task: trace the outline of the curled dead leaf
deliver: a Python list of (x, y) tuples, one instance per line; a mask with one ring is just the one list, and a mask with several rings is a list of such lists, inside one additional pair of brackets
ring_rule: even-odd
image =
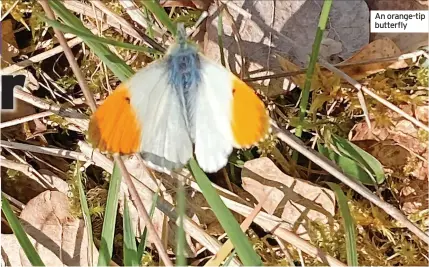
[(264, 202), (263, 207), (267, 212), (282, 218), (285, 222), (289, 223), (291, 228), (304, 239), (309, 239), (305, 225), (308, 220), (317, 220), (324, 223), (330, 222), (335, 212), (335, 195), (331, 190), (317, 186), (309, 182), (286, 175), (268, 158), (259, 158), (246, 162), (242, 171), (242, 184), (243, 188), (255, 197), (259, 202), (269, 194), (268, 199)]
[[(46, 191), (29, 201), (20, 214), (20, 218), (23, 225), (24, 229), (29, 236), (30, 240), (46, 266), (89, 266), (88, 253), (88, 238), (84, 220), (72, 217), (70, 213), (68, 199), (64, 193), (53, 191)], [(22, 249), (20, 249), (20, 259), (24, 267), (31, 265)], [(95, 266), (98, 256), (98, 251), (92, 243), (93, 249), (93, 266)]]
[[(388, 38), (381, 38), (370, 43), (363, 47), (355, 54), (353, 56), (342, 62), (342, 64), (362, 61), (382, 59), (383, 58), (399, 56), (401, 55), (401, 51), (393, 41)], [(391, 63), (393, 62), (384, 62), (367, 64), (363, 65), (351, 66), (342, 68), (342, 71), (357, 80), (361, 79), (375, 73), (386, 70), (388, 68), (392, 68), (394, 69), (407, 67), (408, 65), (404, 60)]]

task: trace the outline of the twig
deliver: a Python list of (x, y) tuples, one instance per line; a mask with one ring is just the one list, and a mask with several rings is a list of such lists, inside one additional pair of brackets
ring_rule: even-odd
[(122, 159), (119, 155), (114, 155), (115, 160), (121, 170), (122, 175), (130, 193), (130, 197), (133, 202), (134, 203), (139, 214), (143, 219), (148, 230), (149, 235), (151, 235), (155, 246), (158, 250), (159, 255), (162, 260), (166, 266), (173, 266), (173, 265), (165, 249), (164, 249), (162, 241), (156, 233), (156, 231), (151, 221), (150, 217), (145, 208), (134, 185), (130, 175), (127, 170), (125, 165)]
[(407, 228), (426, 243), (429, 244), (429, 236), (428, 236), (402, 213), (393, 206), (382, 200), (375, 195), (367, 188), (346, 175), (331, 161), (322, 155), (306, 147), (301, 140), (286, 131), (284, 131), (277, 126), (272, 120), (271, 124), (276, 133), (278, 138), (300, 153), (325, 170), (355, 191), (367, 199), (404, 225)]
[(376, 100), (390, 109), (396, 112), (403, 117), (407, 119), (414, 124), (428, 132), (429, 132), (429, 127), (412, 116), (409, 115), (393, 104), (379, 96), (375, 93), (367, 88), (367, 87), (362, 85), (352, 78), (340, 70), (335, 67), (324, 60), (319, 58), (319, 62), (325, 67), (347, 81), (357, 89), (362, 91), (372, 97)]
[(48, 180), (47, 182), (46, 178), (39, 174), (41, 176), (39, 177), (33, 172), (37, 172), (36, 171), (31, 165), (22, 163), (18, 163), (7, 159), (1, 159), (0, 162), (0, 166), (18, 171), (22, 173), (31, 179), (40, 183), (41, 185), (50, 190), (54, 189), (53, 185)]
[(48, 116), (55, 114), (54, 113), (50, 111), (46, 111), (40, 113), (34, 114), (20, 118), (4, 122), (5, 123), (0, 123), (0, 129), (13, 126), (19, 124), (26, 122), (31, 121), (35, 119), (42, 118)]
[[(96, 110), (96, 104), (94, 99), (87, 85), (84, 77), (77, 62), (73, 53), (71, 49), (68, 45), (66, 40), (63, 34), (59, 29), (53, 28), (56, 36), (61, 46), (73, 72), (74, 73), (79, 84), (85, 97), (87, 103), (93, 112)], [(41, 0), (40, 2), (48, 18), (52, 20), (56, 20), (54, 13), (50, 8), (47, 0)]]
[(14, 91), (14, 95), (16, 98), (33, 105), (34, 106), (43, 109), (48, 110), (54, 113), (64, 117), (69, 117), (81, 119), (89, 119), (86, 115), (79, 113), (72, 109), (66, 109), (57, 104), (53, 103), (50, 103), (43, 99), (36, 97), (31, 94), (19, 89), (15, 89)]
[(79, 152), (55, 148), (42, 147), (33, 145), (26, 144), (1, 140), (0, 143), (0, 147), (6, 147), (8, 148), (21, 150), (44, 154), (54, 156), (58, 156), (71, 159), (82, 161), (87, 161), (91, 160), (84, 154)]
[[(404, 60), (409, 59), (415, 59), (420, 56), (425, 56), (424, 51), (419, 50), (412, 53), (402, 54), (404, 55), (394, 57), (390, 57), (374, 59), (347, 63), (341, 62), (343, 63), (335, 64), (334, 66), (340, 69), (352, 66), (364, 65), (376, 63), (391, 62)], [(270, 75), (248, 78), (243, 79), (243, 81), (248, 82), (263, 80), (271, 79), (282, 78), (303, 74), (307, 71), (307, 68), (303, 68), (296, 71), (284, 72)], [(322, 66), (322, 70), (327, 68)]]
[(23, 210), (25, 208), (25, 204), (14, 198), (3, 192), (2, 193), (5, 197), (7, 199), (13, 204), (21, 210)]
[[(62, 46), (57, 46), (57, 47), (34, 56), (26, 60), (21, 61), (11, 66), (7, 67), (2, 70), (2, 74), (4, 75), (13, 73), (20, 70), (32, 65), (45, 59), (53, 56), (62, 52), (63, 50)], [(74, 38), (68, 42), (68, 47), (73, 47), (82, 42), (83, 41), (79, 38)]]

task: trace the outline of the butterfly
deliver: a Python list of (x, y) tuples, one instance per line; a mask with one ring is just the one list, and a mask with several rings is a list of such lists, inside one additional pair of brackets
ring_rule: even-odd
[(137, 72), (127, 81), (119, 85), (105, 100), (91, 117), (88, 132), (88, 140), (99, 150), (123, 155), (139, 153), (144, 161), (150, 168), (167, 173), (182, 168), (194, 154), (202, 170), (208, 173), (216, 172), (226, 165), (233, 148), (248, 148), (267, 136), (270, 129), (268, 113), (263, 103), (251, 88), (223, 66), (210, 60), (200, 52), (196, 44), (188, 41), (183, 24), (178, 24), (176, 40), (170, 47), (162, 59), (156, 60)]

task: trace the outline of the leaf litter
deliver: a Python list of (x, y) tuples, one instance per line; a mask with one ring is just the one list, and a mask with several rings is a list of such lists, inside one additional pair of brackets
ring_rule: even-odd
[[(362, 111), (353, 88), (318, 65), (313, 79), (310, 112), (304, 123), (309, 134), (303, 138), (310, 145), (318, 139), (328, 144), (332, 133), (347, 138), (381, 163), (386, 174), (386, 181), (377, 188), (369, 188), (397, 206), (423, 229), (427, 229), (428, 206), (427, 141), (428, 134), (372, 99), (366, 98), (373, 129), (369, 129), (361, 117)], [(269, 144), (261, 144), (261, 150), (238, 151), (226, 172), (238, 203), (251, 207), (265, 196), (271, 188), (277, 189), (263, 205), (263, 210), (289, 223), (290, 229), (330, 255), (345, 262), (344, 232), (333, 194), (323, 182), (332, 180), (327, 174), (301, 159), (297, 165), (292, 164), (290, 150), (283, 144), (274, 141)], [(409, 9), (397, 1), (356, 1), (334, 2), (330, 15), (329, 26), (322, 41), (320, 55), (331, 63), (354, 64), (340, 69), (424, 123), (428, 123), (427, 84), (428, 71), (411, 60), (380, 62), (376, 60), (412, 52), (428, 41), (415, 34), (369, 34), (369, 11), (380, 9)], [(223, 48), (228, 68), (245, 78), (299, 70), (308, 63), (322, 1), (230, 1), (234, 6), (228, 5), (223, 14)], [(46, 265), (86, 265), (87, 238), (75, 239), (85, 235), (78, 196), (73, 189), (73, 179), (67, 179), (66, 173), (73, 168), (74, 161), (20, 151), (14, 156), (2, 148), (2, 157), (19, 162), (17, 156), (27, 161), (42, 175), (51, 181), (56, 191), (46, 191), (39, 183), (32, 191), (24, 189), (32, 184), (22, 173), (2, 167), (2, 190), (27, 204), (21, 214)], [(352, 215), (357, 225), (357, 241), (360, 265), (427, 265), (427, 247), (379, 209), (342, 186), (347, 195)], [(78, 142), (83, 140), (84, 133), (69, 129), (70, 121), (58, 116), (50, 116), (43, 119), (2, 129), (2, 138), (42, 146), (48, 145), (73, 150), (79, 149)], [(19, 3), (7, 19), (2, 21), (3, 56), (13, 64), (21, 59), (15, 58), (26, 49), (52, 37), (51, 32), (31, 16), (31, 7)], [(298, 111), (294, 108), (305, 79), (305, 75), (295, 75), (282, 79), (268, 79), (263, 82), (253, 83), (271, 111), (272, 118), (282, 126), (292, 127)], [(40, 67), (59, 85), (67, 85), (67, 92), (77, 104), (82, 96), (64, 57), (48, 58), (25, 69), (33, 78), (30, 93), (50, 103), (58, 102), (85, 113), (85, 107), (55, 99), (46, 87), (40, 88), (45, 82), (37, 72)], [(162, 2), (177, 20), (182, 16), (192, 20), (194, 16), (189, 10), (208, 10), (210, 17), (200, 30), (207, 35), (201, 45), (206, 55), (220, 62), (221, 55), (218, 40), (218, 18), (215, 14), (218, 9), (216, 3), (207, 4), (200, 1), (167, 1)], [(100, 235), (109, 176), (107, 168), (88, 164), (84, 172), (86, 192), (96, 237)], [(76, 50), (90, 86), (101, 102), (119, 82), (87, 48)], [(221, 236), (223, 231), (202, 195), (189, 188), (189, 216), (202, 228), (215, 237)], [(267, 266), (285, 263), (285, 255), (277, 252), (279, 247), (270, 234), (253, 226), (247, 233)], [(156, 192), (159, 186), (140, 168), (137, 158), (126, 159), (127, 168), (142, 182), (135, 184), (140, 192), (145, 192), (143, 184)], [(13, 266), (24, 266), (28, 261), (10, 235), (2, 233), (2, 238), (14, 244), (4, 250)], [(116, 52), (136, 70), (150, 61), (147, 56), (115, 47)], [(2, 114), (2, 122), (24, 117), (40, 111), (26, 102), (20, 101), (15, 115)], [(174, 204), (174, 179), (163, 177), (160, 184), (165, 199)], [(138, 216), (134, 206), (130, 205), (132, 223), (137, 237), (143, 233), (144, 223)], [(286, 244), (294, 260), (303, 259), (306, 265), (318, 265), (316, 258), (306, 255), (302, 258), (292, 244)], [(114, 260), (120, 264), (122, 222), (118, 217)], [(211, 255), (196, 252), (202, 246), (193, 240), (187, 245), (187, 256), (195, 259)], [(153, 221), (159, 234), (165, 233), (166, 216), (156, 209)], [(119, 41), (134, 42), (131, 36), (109, 29), (100, 34)], [(133, 23), (118, 1), (108, 1), (106, 7)], [(176, 227), (169, 221), (168, 226), (168, 245), (171, 256), (175, 250), (174, 234)], [(154, 249), (149, 248), (145, 257), (147, 265), (158, 261)], [(141, 193), (146, 208), (152, 206), (153, 196)], [(92, 17), (86, 15), (81, 18), (90, 27), (99, 23)], [(223, 184), (226, 176), (217, 174), (212, 176), (214, 183)], [(26, 27), (31, 27), (31, 42), (23, 42)], [(123, 211), (123, 196), (127, 191), (123, 184), (121, 190), (119, 214)], [(423, 1), (410, 1), (409, 5), (420, 9)], [(241, 222), (243, 217), (234, 212), (235, 219)], [(373, 59), (371, 64), (355, 64)], [(303, 210), (308, 203), (314, 210)], [(273, 152), (273, 146), (277, 148), (281, 156)], [(14, 1), (5, 1), (8, 8)], [(51, 49), (47, 46), (36, 53)], [(83, 122), (78, 129), (87, 128)], [(14, 37), (10, 35), (11, 29), (15, 31)]]

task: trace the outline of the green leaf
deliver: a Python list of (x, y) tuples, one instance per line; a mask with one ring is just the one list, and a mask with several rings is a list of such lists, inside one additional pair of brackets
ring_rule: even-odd
[(91, 218), (85, 193), (83, 189), (81, 172), (80, 171), (80, 163), (78, 160), (76, 163), (75, 172), (77, 175), (78, 181), (77, 181), (79, 193), (79, 197), (82, 211), (88, 235), (88, 261), (90, 264), (91, 267), (94, 263), (93, 258), (93, 234), (92, 227)]
[(11, 206), (6, 198), (2, 192), (2, 210), (7, 220), (17, 239), (25, 254), (33, 266), (45, 266), (38, 253), (33, 246), (29, 239), (20, 222), (12, 210)]
[[(376, 183), (380, 184), (384, 182), (385, 178), (383, 167), (379, 161), (374, 157), (356, 145), (349, 141), (341, 137), (336, 135), (332, 135), (332, 140), (333, 144), (336, 148), (341, 154), (341, 156), (346, 157), (354, 161), (356, 165), (360, 167), (369, 174), (369, 181), (365, 179), (361, 182), (368, 184), (374, 184), (374, 177)], [(349, 161), (341, 159), (344, 168)], [(347, 168), (351, 171), (358, 168), (353, 166), (353, 168)]]
[(183, 219), (185, 215), (186, 209), (186, 198), (185, 194), (184, 181), (179, 178), (179, 183), (177, 197), (177, 210), (179, 218), (178, 221), (179, 221), (178, 225), (177, 238), (177, 249), (176, 256), (177, 254), (176, 266), (183, 266), (187, 265), (185, 254), (185, 243), (186, 243)]
[(98, 266), (108, 266), (110, 262), (112, 256), (115, 225), (116, 219), (119, 196), (119, 191), (122, 177), (120, 171), (119, 167), (115, 163), (111, 178), (109, 188), (104, 219), (102, 231), (101, 242), (98, 261)]
[[(134, 72), (130, 66), (129, 66), (123, 61), (115, 54), (111, 52), (109, 48), (105, 45), (99, 42), (95, 42), (89, 39), (84, 36), (79, 36), (89, 47), (106, 65), (122, 82), (126, 80), (133, 75)], [(88, 34), (92, 34), (90, 30), (86, 28), (78, 18), (66, 8), (64, 6), (60, 1), (56, 0), (49, 0), (48, 2), (50, 6), (59, 17), (63, 20), (65, 24), (78, 30), (84, 32)]]
[(171, 33), (175, 35), (176, 33), (176, 27), (170, 19), (168, 15), (158, 1), (154, 0), (142, 0), (141, 3), (159, 20)]
[(129, 212), (128, 204), (125, 194), (124, 196), (124, 200), (125, 200), (124, 204), (123, 233), (123, 238), (124, 236), (123, 243), (123, 248), (124, 266), (139, 266), (139, 258), (138, 258), (136, 242), (135, 236)]
[[(139, 261), (140, 263), (141, 261), (145, 251), (148, 235), (148, 231), (146, 225), (141, 236), (141, 240), (139, 244), (137, 254)], [(159, 194), (157, 193), (153, 195), (152, 200), (152, 205), (149, 214), (150, 218), (153, 218), (154, 212), (155, 212), (156, 204), (158, 200)]]
[(347, 260), (348, 266), (358, 266), (358, 257), (356, 243), (355, 223), (353, 218), (351, 215), (348, 204), (348, 200), (341, 189), (339, 185), (334, 183), (328, 182), (327, 183), (335, 193), (337, 198), (338, 203), (340, 210), (344, 225), (347, 255)]
[(226, 232), (231, 241), (234, 246), (236, 251), (242, 262), (246, 266), (261, 266), (262, 262), (258, 254), (254, 250), (248, 239), (241, 229), (230, 210), (226, 206), (221, 199), (204, 172), (200, 168), (194, 158), (191, 158), (189, 162), (190, 169), (197, 182), (201, 189), (204, 196), (215, 214), (221, 225)]
[(66, 25), (54, 20), (49, 19), (39, 15), (43, 21), (45, 21), (49, 26), (57, 28), (63, 32), (67, 32), (90, 41), (113, 45), (119, 47), (146, 53), (161, 54), (160, 52), (154, 49), (146, 47), (139, 45), (135, 45), (114, 40), (100, 37), (93, 34), (82, 31), (72, 27)]

